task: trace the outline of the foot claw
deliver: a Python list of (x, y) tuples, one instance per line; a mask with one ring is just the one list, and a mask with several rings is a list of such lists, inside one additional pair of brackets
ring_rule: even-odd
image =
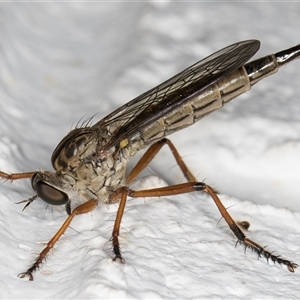
[(117, 245), (115, 245), (113, 251), (115, 255), (115, 258), (114, 256), (113, 261), (117, 261), (115, 260), (119, 259), (121, 263), (125, 263), (125, 261), (122, 257), (119, 246)]
[(298, 266), (299, 265), (295, 263), (291, 263), (287, 265), (288, 270), (293, 273), (295, 272), (295, 270)]
[(24, 272), (17, 275), (19, 276), (17, 277), (24, 278), (28, 277), (29, 281), (33, 281), (33, 276), (31, 272), (27, 271), (28, 272)]
[(123, 265), (125, 262), (125, 260), (120, 256), (115, 256), (113, 259), (113, 261), (116, 261), (118, 258)]

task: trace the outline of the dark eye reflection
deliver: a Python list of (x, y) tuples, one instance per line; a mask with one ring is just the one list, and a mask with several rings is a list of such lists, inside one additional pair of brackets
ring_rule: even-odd
[(44, 201), (49, 204), (54, 205), (62, 205), (67, 203), (68, 199), (68, 195), (65, 193), (61, 191), (56, 189), (49, 185), (39, 180), (36, 184), (36, 191), (38, 196)]

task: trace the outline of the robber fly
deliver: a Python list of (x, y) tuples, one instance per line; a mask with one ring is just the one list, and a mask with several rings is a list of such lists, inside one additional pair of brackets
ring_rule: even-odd
[[(54, 151), (51, 159), (55, 172), (39, 171), (12, 174), (0, 172), (0, 178), (14, 181), (19, 179), (30, 178), (35, 195), (31, 198), (20, 202), (27, 202), (25, 208), (39, 197), (50, 205), (65, 205), (68, 216), (66, 220), (28, 270), (18, 275), (33, 280), (33, 273), (39, 268), (49, 252), (68, 227), (75, 216), (92, 211), (100, 200), (108, 204), (120, 202), (112, 232), (113, 260), (124, 262), (121, 252), (118, 237), (127, 197), (146, 197), (175, 195), (195, 191), (201, 191), (209, 194), (217, 206), (221, 214), (236, 237), (237, 242), (255, 251), (258, 255), (281, 265), (285, 265), (291, 273), (299, 266), (295, 263), (273, 254), (255, 242), (247, 238), (226, 210), (215, 191), (205, 183), (197, 181), (195, 176), (191, 173), (170, 140), (166, 136), (191, 125), (210, 113), (219, 109), (234, 98), (248, 90), (260, 80), (276, 72), (282, 66), (300, 56), (300, 45), (250, 62), (246, 63), (259, 49), (261, 43), (256, 40), (247, 40), (230, 45), (222, 49), (193, 65), (166, 81), (127, 103), (93, 125), (86, 124), (80, 128), (76, 128), (67, 134), (58, 145)], [(130, 189), (128, 185), (151, 161), (164, 145), (168, 145), (187, 181), (186, 183), (140, 191)], [(127, 177), (125, 174), (128, 160), (144, 147), (149, 147)]]

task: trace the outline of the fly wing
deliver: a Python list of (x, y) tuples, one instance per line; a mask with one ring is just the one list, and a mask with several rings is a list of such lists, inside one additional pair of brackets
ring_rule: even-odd
[(191, 66), (159, 85), (142, 94), (116, 110), (94, 125), (92, 129), (108, 128), (112, 134), (111, 138), (106, 144), (101, 146), (100, 152), (105, 151), (111, 147), (116, 145), (125, 139), (129, 141), (132, 136), (138, 131), (140, 131), (148, 125), (155, 121), (182, 104), (192, 96), (200, 92), (205, 88), (231, 73), (240, 67), (254, 55), (258, 50), (261, 43), (257, 40), (247, 40), (241, 42), (235, 43), (220, 50)]

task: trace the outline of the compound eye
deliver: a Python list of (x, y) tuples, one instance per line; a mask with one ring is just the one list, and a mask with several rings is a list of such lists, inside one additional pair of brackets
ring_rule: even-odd
[(38, 181), (36, 184), (36, 191), (38, 196), (47, 203), (53, 205), (62, 205), (67, 203), (68, 199), (68, 195), (65, 193), (52, 187), (49, 185), (41, 181)]

